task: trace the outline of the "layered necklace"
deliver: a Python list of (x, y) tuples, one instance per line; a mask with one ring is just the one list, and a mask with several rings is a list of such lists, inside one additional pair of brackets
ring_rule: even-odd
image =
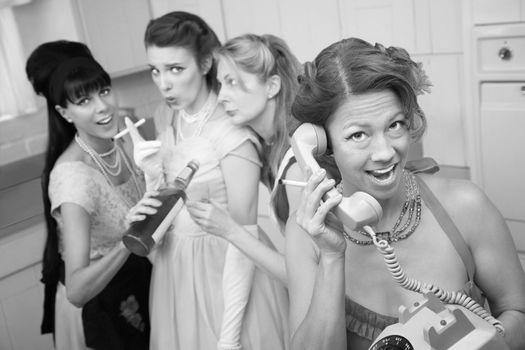
[[(376, 233), (378, 239), (383, 239), (390, 243), (396, 242), (407, 238), (415, 231), (419, 224), (421, 219), (421, 198), (418, 185), (414, 175), (404, 169), (403, 173), (405, 182), (405, 192), (406, 198), (398, 218), (393, 227), (390, 231), (385, 231)], [(372, 245), (373, 242), (369, 234), (361, 230), (357, 232), (363, 236), (367, 237), (367, 239), (356, 239), (343, 230), (344, 237), (351, 242), (358, 245)], [(342, 192), (341, 187), (337, 188)]]
[(215, 110), (218, 104), (218, 100), (213, 92), (210, 92), (206, 101), (199, 111), (194, 114), (189, 114), (183, 109), (179, 111), (177, 121), (177, 136), (179, 140), (183, 140), (185, 137), (182, 132), (182, 119), (187, 124), (191, 124), (198, 123), (194, 130), (193, 134), (188, 137), (194, 137), (200, 135), (206, 123), (210, 118)]
[[(127, 157), (123, 154), (123, 150), (114, 143), (112, 148), (108, 151), (104, 153), (98, 153), (81, 138), (78, 133), (75, 136), (75, 140), (81, 149), (88, 154), (111, 187), (115, 188), (115, 186), (111, 180), (111, 177), (117, 177), (122, 172), (122, 163), (124, 163), (129, 172), (134, 184), (138, 198), (141, 192), (139, 184), (134, 171)], [(117, 191), (129, 207), (131, 207), (135, 204), (128, 199), (128, 198)], [(112, 155), (115, 154), (115, 159), (112, 164), (104, 159)]]

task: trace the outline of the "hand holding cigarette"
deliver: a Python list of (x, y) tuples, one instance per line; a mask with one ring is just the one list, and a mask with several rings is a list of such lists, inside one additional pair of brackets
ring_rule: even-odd
[(161, 184), (163, 180), (162, 162), (162, 158), (160, 151), (161, 142), (157, 140), (153, 141), (146, 141), (140, 134), (136, 127), (127, 116), (124, 120), (126, 124), (126, 129), (133, 143), (133, 159), (139, 168), (143, 171), (146, 178), (146, 187), (149, 189), (157, 189)]

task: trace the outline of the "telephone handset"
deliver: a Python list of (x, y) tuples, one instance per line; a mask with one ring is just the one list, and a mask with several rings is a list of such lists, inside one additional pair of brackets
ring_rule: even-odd
[[(292, 149), (299, 165), (304, 173), (310, 168), (314, 174), (320, 167), (314, 157), (319, 156), (325, 153), (327, 149), (327, 139), (325, 131), (323, 127), (309, 123), (302, 123), (293, 134), (291, 140)], [(375, 198), (364, 192), (357, 191), (349, 197), (344, 197), (338, 206), (333, 209), (334, 213), (344, 225), (346, 227), (352, 230), (358, 229), (366, 225), (370, 225), (379, 221), (382, 215), (382, 208)], [(324, 195), (323, 200), (336, 196), (338, 192), (334, 187)]]

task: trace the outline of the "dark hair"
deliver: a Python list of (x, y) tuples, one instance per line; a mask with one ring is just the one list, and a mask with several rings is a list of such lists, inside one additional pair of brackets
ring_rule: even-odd
[[(26, 73), (36, 93), (44, 97), (47, 103), (48, 117), (48, 139), (44, 169), (41, 178), (42, 194), (47, 231), (47, 235), (43, 258), (42, 282), (46, 285), (44, 308), (44, 318), (41, 331), (47, 333), (54, 331), (54, 300), (57, 284), (60, 278), (61, 261), (58, 249), (59, 242), (56, 222), (51, 213), (51, 204), (48, 194), (49, 176), (58, 158), (65, 150), (72, 140), (76, 132), (75, 126), (64, 119), (55, 109), (56, 104), (66, 108), (67, 103), (82, 95), (88, 94), (110, 85), (110, 77), (94, 59), (88, 47), (81, 43), (61, 40), (42, 44), (35, 49), (28, 58), (26, 65)], [(77, 66), (71, 65), (74, 59), (79, 61)]]
[(409, 121), (409, 127), (411, 138), (415, 141), (421, 137), (426, 128), (426, 118), (417, 101), (417, 95), (427, 91), (430, 85), (420, 64), (415, 63), (404, 49), (393, 47), (386, 48), (379, 44), (373, 45), (363, 40), (356, 38), (348, 38), (335, 43), (322, 50), (313, 63), (309, 62), (305, 63), (305, 72), (300, 78), (300, 89), (292, 107), (292, 111), (295, 117), (301, 121), (324, 125), (327, 120), (345, 100), (351, 94), (357, 94), (388, 89), (394, 92), (398, 98)]
[(145, 31), (144, 41), (146, 48), (153, 46), (163, 48), (176, 46), (185, 48), (189, 50), (193, 53), (198, 64), (202, 66), (206, 59), (212, 59), (212, 65), (206, 76), (206, 81), (209, 88), (217, 92), (219, 85), (217, 79), (217, 70), (215, 61), (213, 59), (213, 51), (221, 45), (219, 40), (216, 34), (206, 22), (199, 16), (183, 11), (175, 11), (166, 14), (158, 18), (150, 20)]

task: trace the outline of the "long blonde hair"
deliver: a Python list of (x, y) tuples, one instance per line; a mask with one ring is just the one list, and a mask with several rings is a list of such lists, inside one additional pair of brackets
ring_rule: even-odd
[(244, 71), (255, 75), (263, 82), (267, 81), (273, 75), (279, 76), (281, 80), (281, 89), (275, 97), (276, 107), (273, 129), (274, 138), (268, 155), (262, 153), (263, 163), (263, 175), (262, 180), (269, 188), (273, 184), (280, 162), (289, 146), (289, 135), (297, 128), (298, 122), (291, 114), (291, 107), (299, 86), (297, 78), (301, 71), (301, 65), (296, 57), (292, 53), (287, 44), (282, 39), (270, 34), (261, 35), (245, 34), (229, 40), (221, 47), (215, 51), (215, 57), (227, 60)]

